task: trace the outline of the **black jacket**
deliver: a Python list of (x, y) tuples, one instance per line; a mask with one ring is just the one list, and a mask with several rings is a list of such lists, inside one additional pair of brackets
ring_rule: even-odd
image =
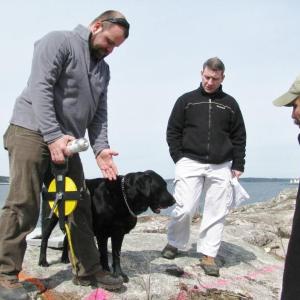
[(244, 172), (246, 139), (246, 131), (241, 111), (235, 99), (222, 91), (222, 85), (214, 94), (207, 94), (201, 86), (197, 89), (181, 96), (175, 104), (169, 119), (167, 130), (167, 140), (169, 147), (170, 154), (175, 163), (182, 157), (186, 157), (204, 163), (218, 164), (233, 160), (232, 169)]

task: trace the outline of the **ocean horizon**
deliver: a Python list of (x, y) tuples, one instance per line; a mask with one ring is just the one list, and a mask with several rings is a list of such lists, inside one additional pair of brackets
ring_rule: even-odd
[[(256, 203), (263, 202), (270, 200), (278, 195), (282, 191), (289, 188), (297, 188), (298, 184), (295, 183), (299, 180), (297, 179), (283, 178), (260, 178), (252, 177), (254, 178), (247, 177), (249, 178), (240, 178), (240, 183), (243, 187), (248, 193), (250, 197), (248, 200), (244, 201), (241, 205), (247, 205)], [(2, 182), (0, 185), (0, 208), (2, 208), (7, 196), (9, 187), (9, 183)], [(165, 179), (169, 192), (172, 193), (174, 188), (173, 179)], [(161, 210), (161, 215), (169, 215), (173, 207)], [(203, 209), (204, 203), (203, 199), (200, 199), (199, 208), (200, 213)], [(155, 214), (149, 209), (142, 215), (150, 215)], [(39, 219), (37, 227), (40, 227), (41, 222)]]
[[(281, 191), (287, 188), (296, 188), (298, 185), (298, 178), (270, 178), (248, 177), (244, 178), (240, 178), (240, 182), (243, 187), (248, 193), (251, 198), (241, 204), (243, 205), (250, 204), (260, 202), (267, 201), (278, 195)], [(4, 178), (4, 182), (0, 182), (0, 207), (2, 207), (4, 203), (7, 196), (9, 185), (8, 181), (6, 181), (8, 177), (1, 176)], [(168, 189), (172, 194), (174, 188), (173, 179), (164, 179), (167, 183)]]

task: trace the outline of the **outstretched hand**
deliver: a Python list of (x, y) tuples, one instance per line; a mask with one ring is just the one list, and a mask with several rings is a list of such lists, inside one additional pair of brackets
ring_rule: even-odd
[(116, 166), (114, 162), (113, 161), (113, 156), (117, 156), (118, 154), (119, 153), (115, 151), (110, 149), (104, 149), (97, 155), (96, 160), (99, 167), (104, 177), (109, 179), (110, 180), (116, 180), (117, 174), (118, 176), (118, 171)]

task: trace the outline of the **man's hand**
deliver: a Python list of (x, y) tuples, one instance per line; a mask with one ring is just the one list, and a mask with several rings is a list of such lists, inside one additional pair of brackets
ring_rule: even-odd
[(116, 180), (116, 176), (118, 175), (118, 171), (116, 166), (113, 161), (113, 156), (117, 156), (119, 154), (113, 150), (109, 149), (104, 149), (97, 155), (96, 160), (99, 167), (104, 177), (109, 179), (110, 180)]
[(232, 175), (233, 177), (237, 177), (238, 180), (239, 178), (243, 173), (243, 172), (236, 170), (232, 170)]
[(65, 160), (66, 155), (67, 157), (72, 155), (67, 148), (67, 144), (71, 141), (75, 139), (73, 136), (67, 135), (63, 135), (62, 137), (49, 144), (48, 145), (49, 150), (51, 155), (51, 160), (56, 164), (62, 164), (66, 161)]

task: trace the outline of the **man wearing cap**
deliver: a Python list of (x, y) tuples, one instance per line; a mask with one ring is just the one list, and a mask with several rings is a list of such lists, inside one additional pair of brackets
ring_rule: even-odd
[[(293, 300), (300, 299), (300, 286), (299, 282), (300, 266), (300, 186), (299, 184), (294, 216), (293, 221), (292, 229), (285, 261), (281, 299), (282, 300)], [(285, 106), (292, 107), (292, 118), (297, 126), (300, 126), (300, 75), (299, 75), (288, 91), (280, 97), (273, 101), (274, 106)], [(300, 142), (300, 133), (298, 136), (299, 144)]]
[(8, 150), (10, 167), (10, 189), (0, 217), (0, 300), (18, 300), (29, 299), (26, 291), (17, 276), (21, 270), (26, 248), (26, 237), (35, 227), (39, 218), (40, 194), (43, 183), (47, 186), (52, 177), (50, 170), (51, 162), (62, 165), (68, 156), (68, 175), (72, 178), (81, 194), (76, 210), (68, 217), (76, 263), (72, 266), (73, 284), (97, 286), (112, 290), (122, 287), (122, 279), (114, 277), (106, 271), (102, 270), (92, 228), (91, 201), (85, 185), (83, 168), (78, 154), (71, 155), (67, 145), (72, 139), (84, 137), (87, 130), (97, 164), (105, 177), (111, 180), (116, 179), (117, 169), (112, 157), (118, 154), (109, 147), (107, 135), (107, 90), (110, 77), (109, 67), (104, 58), (125, 41), (129, 33), (129, 24), (123, 14), (117, 11), (106, 11), (93, 20), (88, 27), (79, 25), (72, 31), (54, 31), (47, 34), (35, 43), (30, 76), (26, 87), (16, 100), (10, 124), (4, 136), (4, 147)]

